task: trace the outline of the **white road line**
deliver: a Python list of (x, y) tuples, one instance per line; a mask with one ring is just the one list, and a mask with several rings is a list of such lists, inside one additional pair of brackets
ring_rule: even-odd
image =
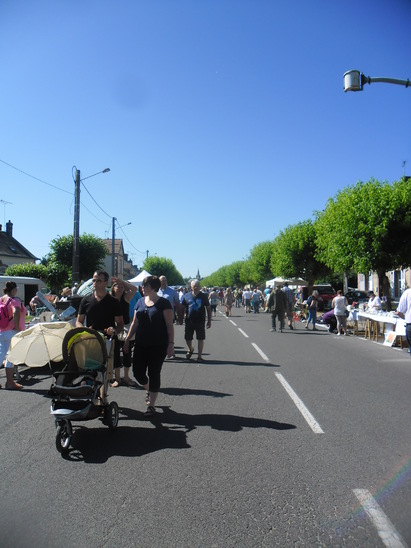
[(285, 379), (282, 374), (278, 373), (275, 374), (303, 416), (315, 434), (316, 433), (320, 434), (324, 432), (318, 423), (310, 412)]
[(380, 506), (372, 496), (368, 490), (364, 489), (354, 489), (353, 492), (363, 507), (368, 516), (376, 527), (377, 532), (385, 546), (392, 548), (406, 547), (406, 545), (399, 534), (396, 530), (391, 522), (382, 510)]
[(240, 328), (238, 328), (239, 331), (244, 337), (249, 338), (249, 336)]
[(257, 351), (264, 360), (268, 362), (269, 360), (269, 359), (264, 353), (257, 345), (256, 343), (252, 343), (252, 345)]
[(229, 319), (230, 323), (231, 323), (235, 326), (237, 326), (237, 325), (234, 321), (230, 320)]

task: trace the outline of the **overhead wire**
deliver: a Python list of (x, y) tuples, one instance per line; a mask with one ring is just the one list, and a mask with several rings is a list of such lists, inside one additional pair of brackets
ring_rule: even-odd
[(73, 193), (66, 190), (49, 183), (24, 171), (8, 163), (1, 159), (0, 158), (0, 162), (1, 162), (6, 165), (27, 176), (51, 187), (66, 193), (68, 194), (72, 194)]
[[(25, 175), (46, 185), (66, 193), (72, 195), (72, 192), (66, 190), (56, 186), (28, 173), (21, 169), (1, 159), (0, 158), (0, 162)], [(90, 197), (97, 206), (105, 215), (111, 219), (114, 217), (108, 214), (97, 202), (88, 189), (85, 185), (83, 181), (80, 181), (83, 187), (86, 191)], [(125, 234), (120, 225), (119, 224), (118, 228), (122, 233), (124, 237), (134, 250), (143, 255), (146, 253), (137, 249), (128, 238)], [(97, 220), (103, 224), (106, 223), (97, 217), (81, 202), (82, 207), (84, 207), (88, 212), (91, 215)], [(75, 181), (73, 172), (73, 179)]]

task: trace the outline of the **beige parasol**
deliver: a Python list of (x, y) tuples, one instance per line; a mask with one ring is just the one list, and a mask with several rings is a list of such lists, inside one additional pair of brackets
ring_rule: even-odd
[(62, 348), (62, 344), (65, 334), (74, 327), (68, 322), (49, 322), (47, 323), (39, 323), (28, 329), (19, 333), (12, 337), (8, 355), (8, 360), (15, 365), (20, 365), (24, 364), (30, 367), (36, 367), (43, 366), (52, 362), (58, 362), (63, 360)]

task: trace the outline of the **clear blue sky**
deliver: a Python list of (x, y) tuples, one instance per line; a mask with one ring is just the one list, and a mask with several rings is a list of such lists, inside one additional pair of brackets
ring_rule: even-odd
[[(0, 10), (1, 121), (0, 144), (0, 222), (13, 221), (15, 238), (39, 258), (46, 255), (52, 238), (73, 233), (74, 199), (73, 165), (86, 177), (110, 166), (111, 172), (88, 179), (81, 191), (80, 231), (111, 238), (112, 216), (125, 228), (115, 230), (135, 264), (141, 266), (147, 252), (172, 259), (183, 276), (208, 275), (222, 266), (247, 257), (254, 244), (273, 239), (285, 226), (306, 220), (340, 189), (371, 178), (393, 182), (406, 174), (411, 175), (411, 88), (380, 83), (368, 84), (362, 93), (343, 93), (343, 73), (353, 68), (375, 77), (411, 78), (411, 2), (407, 0), (284, 1), (276, 0), (66, 0), (2, 0)], [(29, 177), (8, 164), (37, 178)]]

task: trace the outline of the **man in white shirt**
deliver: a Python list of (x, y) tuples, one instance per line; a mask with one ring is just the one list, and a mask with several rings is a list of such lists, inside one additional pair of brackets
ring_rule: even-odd
[(411, 354), (411, 288), (405, 290), (401, 296), (398, 307), (396, 312), (401, 318), (405, 319), (406, 325), (406, 336), (409, 347), (409, 351)]
[(243, 291), (243, 302), (246, 312), (247, 313), (251, 312), (251, 300), (252, 294), (250, 290), (246, 289), (247, 290)]

